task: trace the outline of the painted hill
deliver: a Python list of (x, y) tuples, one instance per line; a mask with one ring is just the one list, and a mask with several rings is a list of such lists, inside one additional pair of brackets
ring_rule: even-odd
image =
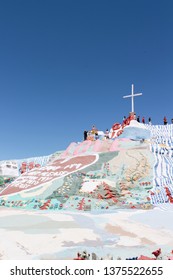
[(82, 210), (87, 211), (94, 210), (107, 209), (112, 210), (118, 208), (136, 208), (149, 209), (160, 203), (167, 205), (173, 202), (173, 125), (144, 125), (129, 117), (121, 124), (114, 124), (109, 132), (109, 139), (102, 133), (89, 133), (88, 140), (78, 143), (71, 143), (65, 151), (61, 151), (49, 156), (21, 160), (3, 161), (0, 162), (0, 182), (1, 186), (0, 197), (0, 205), (11, 207), (17, 207), (30, 209), (71, 210)]

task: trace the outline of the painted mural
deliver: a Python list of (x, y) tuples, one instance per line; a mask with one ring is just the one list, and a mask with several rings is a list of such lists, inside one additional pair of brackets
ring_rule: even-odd
[[(149, 209), (160, 203), (173, 203), (173, 147), (173, 125), (162, 126), (144, 125), (146, 131), (140, 133), (142, 126), (135, 125), (135, 121), (133, 119), (132, 128), (129, 124), (128, 130), (122, 133), (120, 137), (112, 138), (105, 138), (94, 140), (88, 140), (76, 143), (71, 143), (65, 151), (57, 152), (50, 156), (17, 161), (10, 165), (10, 163), (5, 161), (1, 162), (1, 173), (6, 172), (9, 167), (15, 167), (10, 176), (1, 176), (0, 181), (0, 205), (11, 207), (17, 207), (30, 209), (51, 210), (72, 210), (76, 211), (80, 210), (84, 211), (109, 210), (120, 208), (136, 208)], [(136, 128), (141, 136), (151, 135), (150, 138), (136, 138), (134, 131)]]
[[(68, 148), (68, 157), (62, 157), (62, 155), (57, 159), (40, 168), (35, 168), (23, 174), (1, 191), (0, 195), (1, 199), (1, 205), (16, 207), (21, 207), (35, 209), (59, 209), (82, 210), (86, 211), (102, 209), (127, 208), (147, 208), (151, 207), (149, 190), (152, 188), (152, 173), (153, 157), (148, 147), (148, 144), (122, 139), (115, 141), (110, 139), (103, 142), (102, 144), (93, 142), (90, 143), (92, 154), (88, 154), (88, 148), (83, 155), (76, 156), (75, 149), (71, 149), (71, 154)], [(99, 144), (100, 152), (94, 154), (95, 146)]]

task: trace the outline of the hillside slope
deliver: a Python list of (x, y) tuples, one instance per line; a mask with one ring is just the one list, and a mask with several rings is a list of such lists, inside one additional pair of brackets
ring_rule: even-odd
[(133, 120), (124, 129), (119, 137), (113, 137), (110, 139), (87, 140), (80, 143), (71, 143), (66, 150), (45, 158), (40, 166), (33, 165), (33, 168), (28, 168), (11, 182), (2, 186), (0, 194), (0, 205), (32, 209), (69, 210), (83, 210), (87, 211), (92, 210), (124, 208), (139, 208), (148, 209), (159, 203), (173, 203), (173, 186), (172, 182), (173, 174), (173, 125), (157, 125), (159, 126), (138, 124)]

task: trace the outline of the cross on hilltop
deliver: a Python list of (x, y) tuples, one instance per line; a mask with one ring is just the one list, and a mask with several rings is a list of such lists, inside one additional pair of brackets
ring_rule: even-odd
[(142, 93), (138, 93), (134, 94), (134, 84), (132, 84), (131, 95), (123, 96), (123, 98), (127, 98), (131, 97), (131, 103), (132, 109), (131, 107), (131, 112), (134, 113), (134, 97), (142, 95)]

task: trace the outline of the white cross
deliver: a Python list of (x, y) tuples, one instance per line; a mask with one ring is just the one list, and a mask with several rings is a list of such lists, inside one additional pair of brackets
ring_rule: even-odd
[(132, 84), (132, 86), (131, 95), (123, 96), (123, 98), (126, 98), (131, 97), (131, 102), (132, 102), (131, 106), (132, 104), (132, 110), (130, 111), (134, 113), (134, 98), (135, 96), (139, 96), (143, 94), (141, 93), (134, 94), (134, 84)]

